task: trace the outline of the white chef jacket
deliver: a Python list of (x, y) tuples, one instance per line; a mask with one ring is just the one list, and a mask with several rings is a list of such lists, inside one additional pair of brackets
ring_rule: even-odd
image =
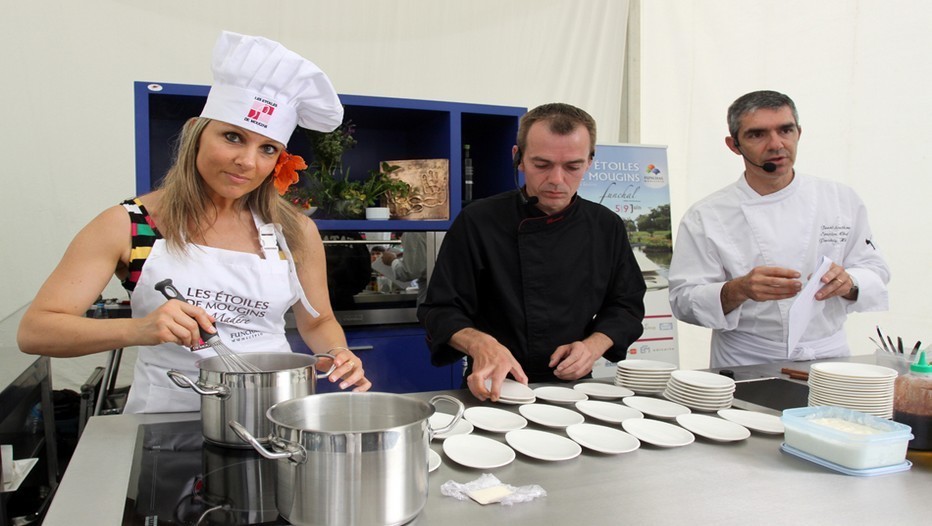
[[(680, 223), (669, 274), (671, 308), (679, 320), (713, 329), (711, 360), (713, 367), (744, 365), (785, 360), (816, 359), (850, 354), (842, 328), (848, 312), (880, 311), (888, 308), (889, 269), (873, 240), (864, 204), (852, 189), (842, 184), (797, 173), (792, 182), (776, 193), (761, 196), (749, 186), (743, 174), (737, 181), (696, 203), (687, 212)], [(815, 270), (823, 254), (845, 269), (860, 287), (857, 302), (838, 297), (816, 302), (812, 319), (795, 349), (787, 350), (789, 308), (795, 299), (760, 302), (749, 300), (728, 314), (723, 314), (720, 291), (726, 281), (745, 275), (757, 266), (775, 266), (797, 270), (804, 282)]]
[[(181, 254), (169, 249), (164, 239), (156, 240), (147, 258), (131, 298), (133, 317), (143, 317), (168, 301), (153, 285), (170, 277), (176, 289), (191, 303), (202, 307), (216, 319), (215, 326), (223, 343), (236, 352), (290, 352), (291, 348), (285, 336), (284, 313), (300, 299), (312, 316), (319, 316), (308, 302), (298, 279), (292, 257), (280, 228), (274, 224), (265, 224), (254, 214), (254, 220), (259, 231), (264, 256), (191, 244), (187, 245), (187, 253)], [(133, 380), (124, 413), (141, 413), (199, 411), (201, 397), (192, 390), (178, 387), (167, 376), (167, 370), (174, 369), (197, 381), (199, 374), (197, 361), (217, 354), (210, 347), (194, 351), (173, 343), (139, 347)]]

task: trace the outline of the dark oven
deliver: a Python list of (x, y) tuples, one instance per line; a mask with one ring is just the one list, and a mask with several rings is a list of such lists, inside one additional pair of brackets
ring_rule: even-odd
[[(344, 326), (356, 326), (417, 323), (416, 312), (419, 294), (423, 295), (430, 277), (444, 232), (382, 232), (322, 231), (327, 266), (328, 286), (331, 305), (340, 324)], [(424, 253), (424, 258), (417, 257), (417, 267), (407, 266), (408, 271), (420, 276), (417, 280), (398, 279), (393, 275), (392, 266), (383, 264), (381, 255), (388, 250), (397, 258), (404, 258), (405, 251), (409, 253), (408, 261), (415, 261), (415, 250)], [(289, 316), (289, 329), (294, 327), (293, 318)]]

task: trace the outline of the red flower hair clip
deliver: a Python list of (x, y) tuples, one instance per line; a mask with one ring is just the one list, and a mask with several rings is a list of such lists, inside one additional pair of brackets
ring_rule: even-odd
[(280, 195), (284, 195), (288, 188), (299, 180), (298, 170), (302, 170), (308, 167), (302, 156), (292, 155), (283, 150), (280, 155), (272, 174), (275, 187)]

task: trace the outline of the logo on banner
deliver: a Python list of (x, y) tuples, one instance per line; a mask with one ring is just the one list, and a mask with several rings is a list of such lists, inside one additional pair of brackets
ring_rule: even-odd
[(647, 187), (652, 188), (664, 188), (667, 184), (666, 176), (661, 171), (658, 167), (653, 164), (648, 164), (645, 170), (644, 182)]
[(269, 100), (256, 97), (244, 120), (245, 121), (264, 128), (267, 128), (273, 114), (277, 106), (277, 104)]

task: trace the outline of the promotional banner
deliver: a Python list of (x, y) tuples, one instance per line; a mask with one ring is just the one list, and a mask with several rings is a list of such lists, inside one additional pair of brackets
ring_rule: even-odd
[[(646, 282), (644, 335), (629, 347), (628, 357), (663, 361), (678, 365), (678, 355), (676, 341), (676, 327), (668, 299), (668, 272), (672, 254), (672, 231), (670, 209), (669, 174), (667, 168), (666, 146), (620, 145), (597, 145), (594, 159), (577, 192), (581, 197), (605, 206), (619, 215), (624, 220), (633, 250)], [(615, 377), (615, 364), (600, 359), (593, 368), (593, 377)]]

